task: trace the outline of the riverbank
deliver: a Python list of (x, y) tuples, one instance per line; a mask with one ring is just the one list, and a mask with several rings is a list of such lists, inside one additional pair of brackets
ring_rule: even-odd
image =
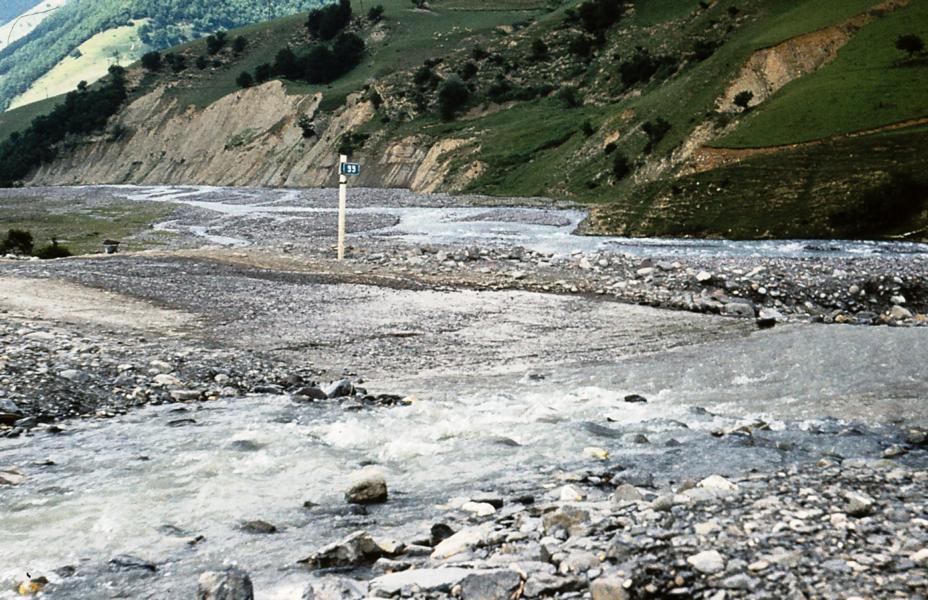
[[(45, 597), (193, 598), (203, 571), (205, 586), (222, 581), (231, 566), (247, 573), (258, 600), (353, 598), (369, 594), (412, 597), (711, 598), (796, 596), (889, 598), (925, 596), (926, 380), (925, 255), (847, 246), (809, 250), (723, 250), (571, 248), (574, 217), (554, 211), (424, 212), (391, 213), (375, 206), (359, 211), (346, 262), (334, 261), (326, 212), (296, 211), (289, 199), (222, 198), (222, 193), (192, 199), (173, 213), (174, 249), (44, 261), (0, 260), (0, 517), (6, 528), (0, 548), (0, 599), (29, 577), (46, 577)], [(373, 466), (390, 490), (384, 503), (357, 506), (344, 499), (356, 472)]]

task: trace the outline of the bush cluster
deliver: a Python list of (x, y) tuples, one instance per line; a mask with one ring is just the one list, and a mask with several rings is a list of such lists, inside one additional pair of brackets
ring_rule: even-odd
[(33, 236), (30, 231), (15, 229), (9, 229), (4, 239), (0, 240), (0, 255), (11, 254), (23, 256), (35, 256), (41, 259), (46, 259), (61, 258), (73, 255), (66, 247), (59, 244), (57, 239), (53, 238), (51, 243), (35, 250)]
[(350, 0), (340, 0), (338, 2), (310, 12), (305, 25), (311, 37), (324, 41), (330, 41), (349, 24), (352, 16)]
[(78, 89), (67, 94), (65, 101), (48, 114), (34, 119), (29, 127), (21, 132), (16, 132), (0, 145), (0, 187), (10, 187), (27, 176), (37, 167), (52, 160), (56, 155), (56, 145), (70, 134), (84, 135), (104, 129), (110, 117), (118, 111), (127, 98), (125, 71), (121, 66), (110, 66), (108, 77), (95, 90), (81, 84)]

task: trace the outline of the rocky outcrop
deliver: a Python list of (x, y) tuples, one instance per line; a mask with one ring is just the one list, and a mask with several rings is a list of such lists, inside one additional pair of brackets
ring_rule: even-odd
[[(39, 168), (27, 183), (31, 185), (107, 184), (195, 184), (199, 185), (311, 187), (331, 185), (337, 182), (336, 167), (340, 137), (348, 132), (355, 132), (374, 116), (374, 107), (357, 95), (349, 96), (346, 105), (331, 115), (319, 112), (322, 95), (290, 95), (278, 80), (256, 87), (233, 92), (203, 109), (179, 106), (170, 89), (162, 86), (129, 104), (109, 127), (122, 133), (116, 141), (111, 134), (89, 139), (53, 162)], [(371, 141), (365, 149), (366, 161), (361, 176), (351, 183), (364, 186), (409, 188), (424, 191), (436, 191), (451, 177), (450, 153), (467, 144), (467, 140), (441, 140), (433, 142), (419, 135), (395, 141)], [(483, 170), (472, 164), (453, 178), (460, 188)], [(306, 139), (298, 123), (302, 114), (314, 120), (316, 135)]]

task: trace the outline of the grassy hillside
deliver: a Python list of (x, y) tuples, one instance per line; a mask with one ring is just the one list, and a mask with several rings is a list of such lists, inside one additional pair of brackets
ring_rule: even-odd
[[(452, 179), (466, 191), (499, 195), (538, 196), (584, 201), (597, 208), (594, 229), (631, 235), (721, 235), (733, 237), (878, 237), (905, 234), (928, 237), (922, 230), (928, 223), (928, 131), (923, 127), (844, 138), (848, 132), (928, 117), (928, 58), (906, 59), (893, 45), (903, 32), (928, 36), (928, 7), (916, 0), (860, 27), (831, 63), (788, 84), (767, 101), (741, 115), (717, 104), (753, 53), (810, 32), (837, 25), (874, 7), (878, 0), (719, 0), (710, 4), (672, 0), (638, 0), (612, 24), (582, 16), (590, 4), (610, 0), (510, 0), (491, 4), (460, 0), (432, 0), (429, 10), (415, 10), (407, 0), (384, 0), (385, 18), (375, 25), (359, 14), (351, 27), (368, 45), (361, 64), (327, 86), (285, 81), (290, 94), (324, 93), (323, 112), (336, 114), (349, 93), (361, 91), (377, 103), (376, 117), (359, 129), (358, 158), (375, 157), (398, 140), (414, 135), (425, 145), (447, 139), (457, 140), (449, 154)], [(303, 53), (308, 43), (303, 14), (230, 32), (247, 40), (247, 48), (238, 54), (226, 49), (203, 67), (145, 75), (135, 97), (161, 84), (185, 106), (203, 107), (238, 89), (237, 76), (272, 60), (284, 45)], [(752, 148), (814, 140), (818, 142), (787, 151), (739, 156), (705, 172), (689, 176), (699, 147)], [(191, 63), (207, 54), (203, 40), (171, 49)], [(443, 89), (459, 79), (457, 104), (442, 119)], [(882, 207), (901, 218), (874, 218)], [(0, 134), (16, 124), (0, 119)], [(812, 46), (795, 52), (819, 52)]]
[(145, 21), (134, 21), (131, 25), (110, 29), (94, 36), (77, 47), (76, 51), (64, 59), (48, 72), (32, 84), (28, 90), (13, 100), (9, 107), (13, 109), (45, 99), (64, 94), (74, 89), (80, 81), (95, 82), (106, 74), (109, 67), (114, 64), (125, 66), (134, 62), (150, 48), (139, 40), (138, 31)]
[(928, 4), (915, 2), (888, 15), (863, 28), (839, 53), (836, 60), (815, 73), (795, 81), (782, 90), (777, 96), (747, 117), (737, 130), (714, 143), (721, 147), (754, 147), (780, 145), (819, 139), (839, 134), (874, 128), (920, 116), (928, 116), (928, 79), (925, 75), (928, 59), (904, 60), (905, 55), (891, 43), (901, 35), (914, 32), (928, 38)]

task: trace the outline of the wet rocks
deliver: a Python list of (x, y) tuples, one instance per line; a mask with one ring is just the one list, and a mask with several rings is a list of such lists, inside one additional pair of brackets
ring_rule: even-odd
[(108, 563), (118, 570), (134, 570), (145, 571), (153, 573), (157, 571), (157, 567), (154, 563), (133, 555), (125, 554), (113, 557)]
[(351, 579), (335, 577), (329, 577), (313, 583), (308, 586), (302, 595), (301, 600), (360, 600), (368, 597), (368, 583)]
[(347, 397), (353, 395), (355, 388), (349, 379), (341, 379), (330, 384), (322, 389), (327, 398), (331, 399)]
[(395, 549), (380, 542), (365, 531), (355, 533), (340, 541), (327, 545), (300, 562), (313, 568), (322, 569), (338, 567), (351, 567), (372, 564), (379, 558), (390, 555)]
[(625, 587), (625, 580), (619, 577), (610, 576), (597, 578), (591, 583), (589, 588), (592, 600), (629, 600), (631, 597)]
[(636, 394), (632, 394), (630, 395), (626, 395), (623, 400), (627, 403), (648, 403), (647, 399), (643, 396)]
[(26, 479), (26, 475), (19, 469), (15, 467), (5, 467), (0, 469), (0, 486), (8, 485), (9, 486), (14, 486), (22, 484)]
[(241, 523), (240, 529), (245, 533), (265, 535), (277, 533), (278, 531), (277, 526), (262, 520), (252, 520)]
[(450, 593), (453, 586), (474, 572), (470, 569), (451, 567), (446, 568), (430, 568), (416, 569), (384, 575), (373, 579), (370, 583), (370, 592), (375, 597), (390, 597), (398, 595), (406, 589), (412, 593), (421, 592), (429, 593), (434, 592)]
[(247, 573), (237, 568), (230, 568), (220, 571), (210, 571), (202, 573), (198, 579), (197, 600), (253, 600), (254, 596), (252, 581)]
[(348, 503), (355, 504), (373, 504), (386, 502), (388, 498), (388, 490), (386, 480), (382, 472), (376, 468), (368, 467), (355, 474), (352, 478), (353, 480), (349, 488), (345, 493), (345, 498)]
[(487, 526), (480, 526), (463, 529), (457, 532), (443, 540), (435, 547), (431, 555), (432, 559), (447, 559), (459, 554), (470, 550), (484, 543), (490, 531)]

